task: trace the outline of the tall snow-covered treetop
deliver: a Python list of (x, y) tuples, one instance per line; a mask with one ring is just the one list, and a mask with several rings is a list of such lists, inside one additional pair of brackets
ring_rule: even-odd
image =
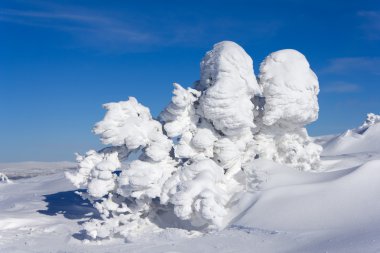
[(261, 94), (261, 89), (258, 84), (253, 69), (253, 62), (250, 56), (240, 46), (233, 42), (226, 41), (216, 44), (213, 49), (206, 54), (201, 63), (201, 78), (197, 88), (204, 92), (200, 100), (200, 109), (202, 110), (204, 117), (208, 119), (212, 122), (216, 129), (221, 131), (226, 135), (239, 135), (247, 128), (251, 128), (255, 126), (253, 122), (254, 114), (254, 106), (251, 100), (254, 96)]
[(303, 126), (316, 120), (318, 116), (319, 109), (317, 96), (319, 92), (319, 85), (317, 77), (314, 72), (310, 69), (310, 65), (304, 55), (297, 51), (292, 49), (287, 49), (271, 53), (263, 62), (260, 67), (260, 85), (262, 86), (265, 100), (263, 123), (268, 126), (279, 124), (291, 126)]
[(260, 130), (255, 136), (256, 153), (259, 157), (273, 160), (279, 163), (288, 164), (288, 165), (301, 170), (314, 170), (319, 168), (320, 154), (322, 150), (320, 146), (313, 143), (304, 127), (317, 119), (319, 109), (317, 96), (319, 92), (319, 85), (317, 77), (311, 69), (309, 64), (304, 55), (297, 51), (290, 49), (275, 52), (269, 55), (260, 65), (259, 83), (263, 90), (263, 95), (265, 100), (262, 115), (257, 121), (260, 126)]

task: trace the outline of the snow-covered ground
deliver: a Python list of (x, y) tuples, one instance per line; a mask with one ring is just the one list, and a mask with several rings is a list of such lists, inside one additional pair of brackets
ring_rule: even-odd
[(240, 213), (231, 224), (223, 231), (206, 234), (173, 228), (169, 228), (146, 234), (130, 243), (116, 237), (101, 243), (85, 240), (81, 231), (81, 222), (99, 216), (94, 208), (75, 193), (75, 188), (65, 177), (64, 172), (72, 169), (75, 165), (67, 162), (49, 163), (38, 163), (0, 164), (0, 173), (6, 174), (12, 183), (0, 183), (0, 252), (380, 252), (380, 161), (380, 122), (374, 121), (340, 135), (315, 138), (315, 142), (323, 145), (322, 172), (305, 172), (286, 167), (267, 160), (256, 160), (255, 165), (263, 179), (259, 192), (244, 193), (235, 214)]

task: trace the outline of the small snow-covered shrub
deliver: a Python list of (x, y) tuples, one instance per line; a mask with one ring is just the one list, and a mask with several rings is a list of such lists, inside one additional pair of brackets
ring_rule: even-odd
[(201, 63), (201, 76), (193, 88), (184, 88), (175, 82), (172, 100), (157, 119), (153, 118), (149, 110), (132, 97), (127, 101), (105, 104), (106, 114), (103, 120), (95, 125), (94, 131), (108, 147), (100, 151), (89, 151), (84, 156), (78, 155), (78, 171), (66, 174), (76, 187), (86, 189), (82, 196), (90, 201), (99, 212), (102, 219), (89, 221), (83, 226), (90, 237), (97, 239), (120, 236), (130, 239), (139, 234), (161, 227), (184, 227), (206, 231), (223, 229), (230, 222), (228, 212), (237, 202), (238, 195), (247, 189), (247, 185), (261, 180), (253, 178), (260, 175), (252, 170), (255, 158), (265, 158), (303, 170), (318, 169), (321, 148), (310, 140), (304, 126), (318, 118), (318, 81), (304, 56), (295, 50), (283, 50), (271, 54), (261, 65), (259, 79), (254, 75), (252, 58), (237, 43), (225, 41), (217, 44), (206, 54)]
[(377, 115), (373, 113), (369, 113), (368, 112), (367, 117), (363, 124), (356, 129), (353, 130), (357, 133), (362, 134), (370, 127), (376, 124), (380, 123), (380, 115)]
[(0, 173), (0, 183), (10, 183), (13, 181), (9, 180), (9, 179), (4, 173)]

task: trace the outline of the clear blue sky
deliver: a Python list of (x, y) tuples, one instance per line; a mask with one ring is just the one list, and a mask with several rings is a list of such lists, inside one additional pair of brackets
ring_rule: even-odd
[(73, 153), (101, 147), (97, 137), (91, 133), (92, 125), (103, 117), (104, 112), (101, 105), (107, 102), (124, 100), (133, 95), (142, 103), (150, 108), (156, 116), (171, 98), (172, 82), (178, 82), (184, 86), (190, 86), (199, 76), (199, 62), (204, 54), (213, 44), (222, 40), (232, 40), (242, 45), (254, 60), (256, 74), (260, 62), (271, 52), (286, 48), (294, 48), (305, 54), (320, 79), (320, 119), (308, 127), (311, 135), (337, 133), (356, 126), (362, 122), (367, 112), (380, 113), (380, 0), (340, 1), (335, 0), (241, 1), (94, 1), (32, 1), (2, 0), (0, 7), (0, 162), (35, 160), (47, 161), (74, 160)]

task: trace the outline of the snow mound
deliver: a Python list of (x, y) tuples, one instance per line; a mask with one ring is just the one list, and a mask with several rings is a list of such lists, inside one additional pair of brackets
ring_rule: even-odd
[(296, 171), (277, 166), (268, 161), (258, 161), (257, 167), (265, 168), (265, 179), (261, 186), (261, 192), (256, 197), (255, 204), (244, 212), (244, 213), (234, 224), (250, 227), (259, 227), (263, 229), (278, 231), (303, 231), (310, 230), (330, 232), (358, 230), (380, 225), (379, 215), (380, 209), (380, 203), (376, 200), (380, 191), (380, 187), (378, 183), (380, 179), (380, 160), (373, 160), (351, 170), (337, 171), (326, 173), (308, 173)]
[(331, 139), (331, 140), (324, 144), (324, 155), (336, 155), (349, 154), (363, 152), (380, 152), (380, 144), (379, 140), (380, 132), (380, 116), (372, 113), (369, 113), (366, 120), (364, 122), (360, 127), (349, 130)]

